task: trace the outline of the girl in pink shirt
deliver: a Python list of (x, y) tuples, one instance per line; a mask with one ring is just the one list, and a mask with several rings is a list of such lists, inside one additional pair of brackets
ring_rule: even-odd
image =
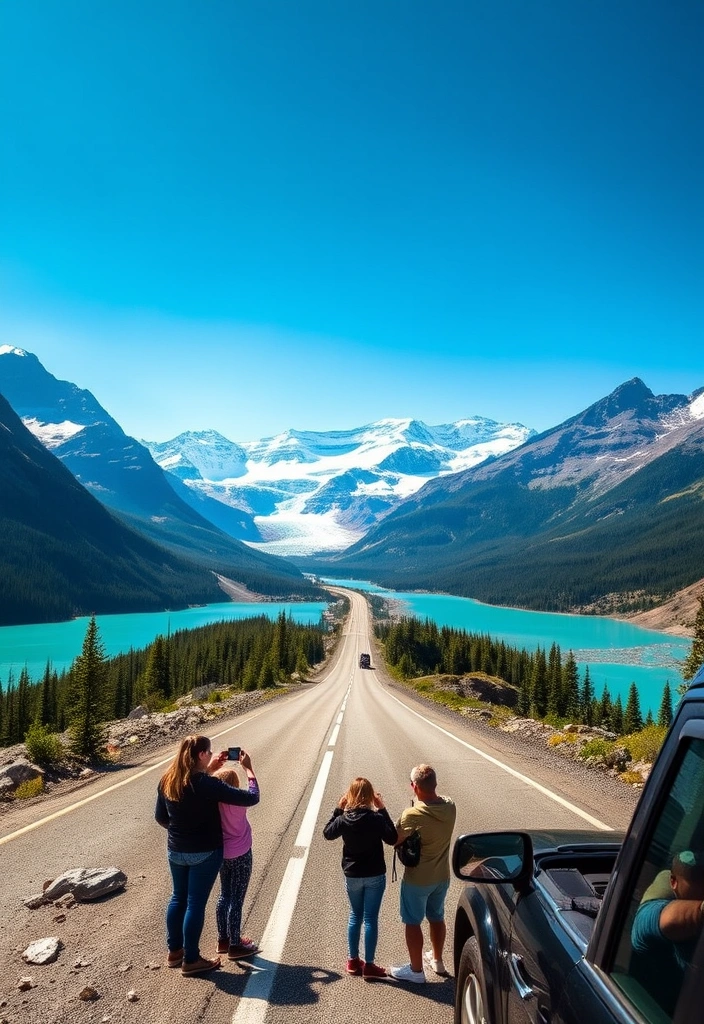
[[(223, 838), (223, 861), (220, 870), (221, 891), (216, 907), (216, 916), (218, 932), (218, 953), (227, 953), (229, 960), (239, 960), (256, 954), (259, 950), (258, 945), (246, 936), (240, 935), (243, 905), (252, 870), (252, 834), (245, 807), (220, 803), (219, 807)], [(249, 793), (259, 798), (259, 788), (249, 755), (241, 749), (239, 763), (247, 775)], [(239, 776), (234, 768), (221, 767), (215, 774), (229, 785), (239, 787)]]

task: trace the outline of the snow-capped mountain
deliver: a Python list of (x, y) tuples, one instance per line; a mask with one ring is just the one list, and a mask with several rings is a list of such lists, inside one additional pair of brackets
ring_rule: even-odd
[(323, 432), (288, 430), (276, 436), (256, 441), (232, 442), (215, 431), (187, 432), (165, 443), (143, 442), (161, 468), (177, 477), (193, 496), (204, 495), (251, 514), (265, 543), (256, 545), (272, 553), (287, 555), (339, 550), (357, 541), (373, 524), (432, 479), (464, 470), (516, 448), (536, 433), (519, 423), (503, 424), (483, 417), (475, 417), (433, 427), (412, 419), (384, 419), (352, 430)]

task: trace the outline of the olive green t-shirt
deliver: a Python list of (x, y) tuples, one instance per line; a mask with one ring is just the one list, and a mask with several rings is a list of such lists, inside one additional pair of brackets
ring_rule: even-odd
[(456, 808), (454, 802), (448, 797), (438, 795), (438, 803), (424, 803), (420, 801), (403, 811), (397, 823), (397, 829), (406, 836), (418, 828), (421, 838), (421, 854), (420, 863), (414, 868), (404, 867), (404, 881), (410, 884), (420, 886), (437, 884), (450, 879), (449, 850), (456, 817)]

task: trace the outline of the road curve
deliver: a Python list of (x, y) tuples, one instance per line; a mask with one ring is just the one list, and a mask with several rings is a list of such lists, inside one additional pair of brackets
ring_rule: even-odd
[[(599, 801), (588, 793), (582, 804), (574, 783), (562, 787), (561, 777), (477, 734), (468, 725), (422, 705), (382, 682), (381, 672), (358, 669), (360, 651), (372, 651), (367, 601), (348, 591), (351, 607), (337, 654), (319, 683), (236, 719), (218, 722), (211, 734), (215, 748), (237, 742), (251, 752), (262, 791), (262, 802), (249, 813), (254, 835), (254, 871), (246, 908), (246, 932), (263, 941), (262, 953), (248, 967), (229, 964), (209, 977), (185, 979), (164, 967), (164, 910), (169, 891), (164, 831), (152, 821), (156, 783), (171, 752), (167, 748), (138, 769), (126, 770), (117, 789), (114, 775), (74, 795), (56, 796), (33, 809), (19, 808), (3, 816), (0, 841), (4, 882), (0, 894), (0, 949), (6, 967), (0, 989), (7, 1004), (0, 1015), (23, 1024), (106, 1022), (238, 1024), (389, 1021), (422, 1015), (427, 1024), (450, 1024), (453, 980), (432, 979), (424, 986), (411, 989), (390, 981), (371, 984), (344, 975), (347, 906), (340, 867), (341, 844), (324, 841), (321, 828), (352, 777), (366, 775), (382, 793), (393, 817), (410, 801), (409, 768), (423, 760), (436, 766), (440, 791), (454, 797), (458, 807), (457, 832), (484, 828), (559, 827), (623, 827), (628, 821), (627, 805)], [(56, 908), (25, 909), (21, 901), (67, 868), (79, 866), (120, 866), (129, 876), (127, 891), (95, 905), (74, 905), (58, 922)], [(407, 960), (398, 915), (398, 883), (391, 883), (390, 874), (381, 914), (378, 963), (387, 964)], [(55, 964), (29, 968), (20, 957), (30, 940), (57, 934), (65, 944)], [(216, 935), (211, 898), (202, 943), (204, 953), (214, 949)], [(77, 997), (85, 985), (94, 985), (101, 997), (90, 1005)], [(36, 987), (20, 994), (16, 986), (20, 975), (31, 975)], [(447, 901), (451, 915), (459, 884), (453, 881)], [(139, 996), (135, 1003), (125, 1000), (130, 988)], [(20, 831), (40, 818), (39, 827)]]

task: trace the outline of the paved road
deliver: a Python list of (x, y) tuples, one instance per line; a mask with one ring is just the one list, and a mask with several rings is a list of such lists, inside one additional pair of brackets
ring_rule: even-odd
[[(262, 790), (262, 803), (250, 812), (254, 835), (254, 872), (247, 905), (246, 933), (263, 940), (263, 952), (248, 968), (230, 964), (209, 977), (185, 979), (162, 966), (164, 956), (163, 913), (169, 890), (164, 833), (152, 820), (156, 783), (172, 753), (167, 749), (137, 769), (103, 779), (77, 794), (60, 796), (33, 808), (19, 808), (1, 818), (0, 952), (3, 964), (0, 1017), (17, 1024), (87, 1022), (254, 1024), (387, 1021), (423, 1018), (425, 1024), (449, 1024), (452, 1018), (453, 980), (432, 979), (425, 987), (408, 988), (391, 981), (371, 984), (344, 975), (347, 908), (340, 867), (341, 843), (327, 843), (320, 833), (338, 798), (354, 775), (367, 775), (384, 796), (393, 817), (410, 801), (409, 769), (423, 760), (436, 766), (440, 791), (453, 796), (458, 806), (458, 829), (581, 826), (624, 827), (629, 817), (629, 804), (551, 770), (463, 723), (416, 702), (381, 681), (381, 672), (358, 669), (359, 652), (371, 649), (366, 601), (351, 593), (352, 610), (335, 660), (320, 683), (217, 727), (212, 733), (214, 748), (238, 742), (251, 752)], [(29, 911), (20, 902), (68, 867), (114, 865), (128, 872), (128, 890), (97, 905), (75, 905), (59, 923), (54, 908)], [(381, 916), (378, 963), (404, 962), (406, 958), (398, 912), (398, 883), (393, 883), (389, 882)], [(19, 954), (31, 940), (58, 934), (66, 945), (54, 965), (27, 968)], [(215, 949), (214, 913), (209, 909), (203, 939), (204, 953)], [(101, 998), (91, 1005), (76, 998), (85, 985), (94, 985)], [(15, 986), (20, 975), (32, 975), (37, 987), (20, 995)], [(40, 827), (13, 835), (42, 814)], [(452, 882), (448, 905), (452, 909), (460, 882)], [(137, 991), (139, 1002), (126, 1002), (128, 989)]]

